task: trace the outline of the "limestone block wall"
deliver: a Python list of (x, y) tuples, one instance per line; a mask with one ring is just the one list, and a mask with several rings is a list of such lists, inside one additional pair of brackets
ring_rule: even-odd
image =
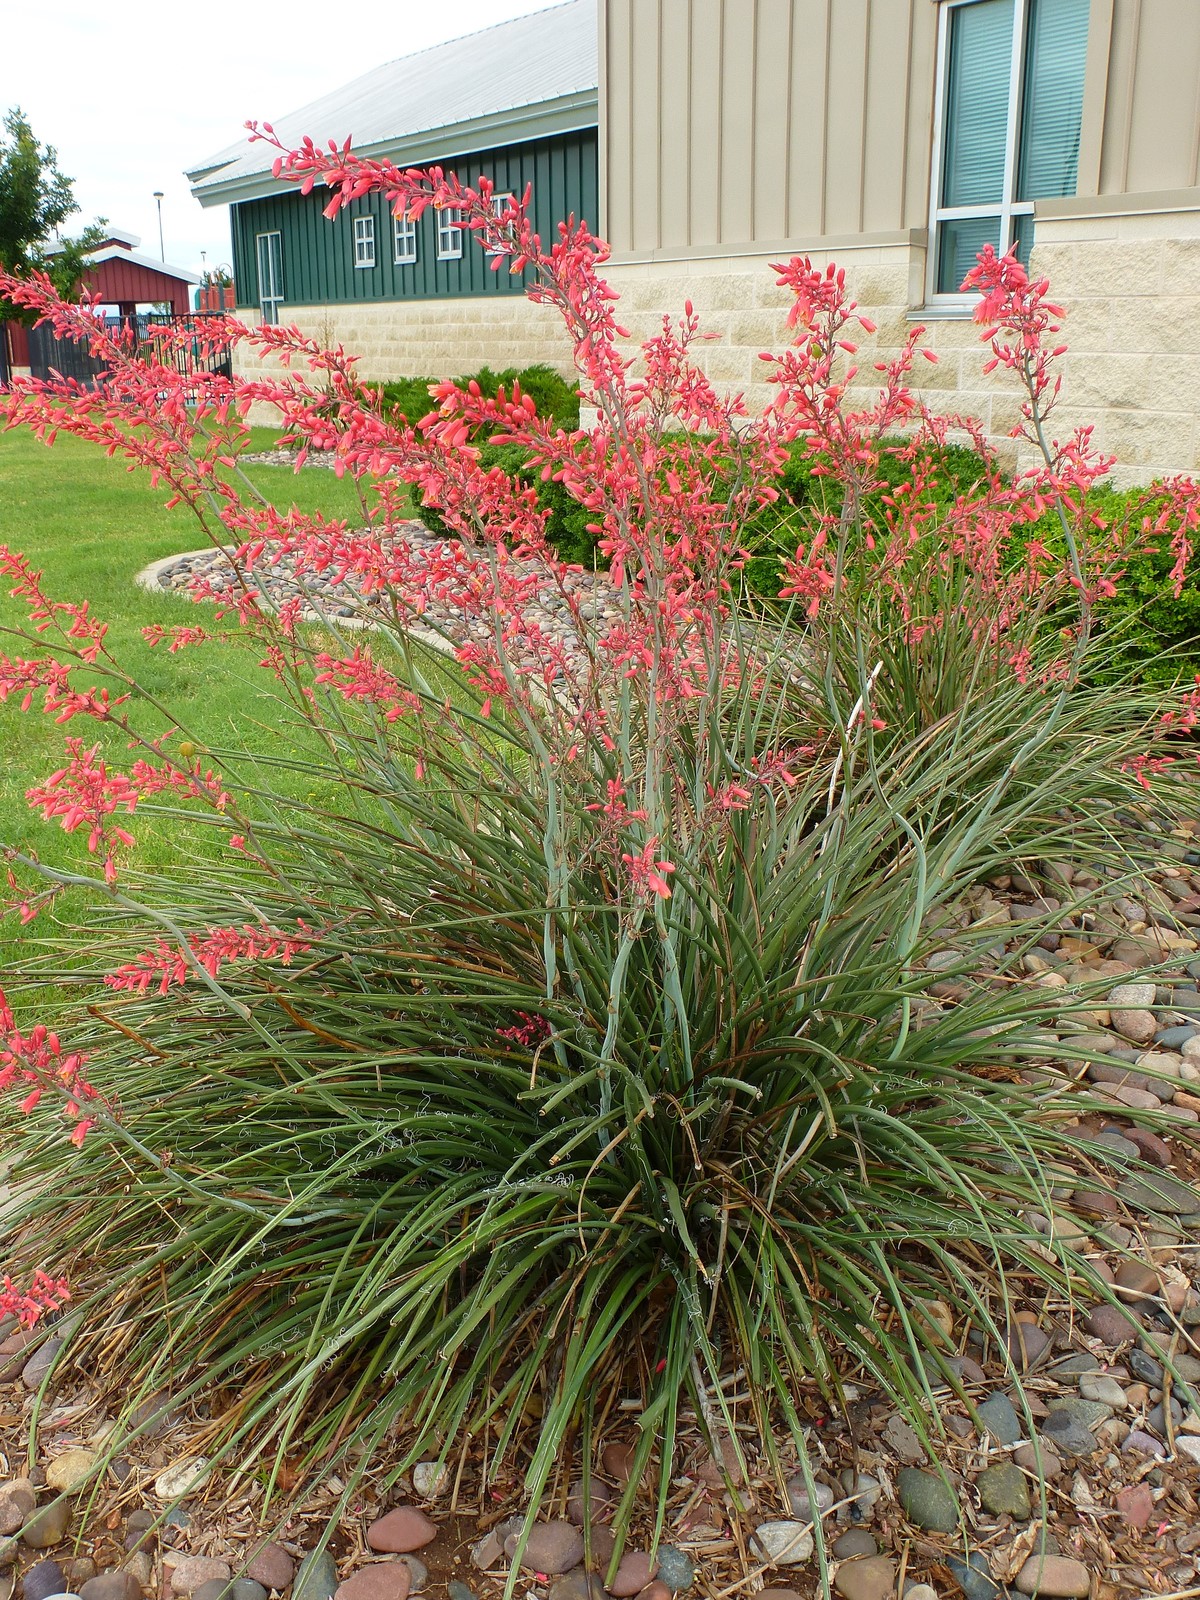
[[(1122, 487), (1168, 473), (1200, 473), (1200, 209), (1037, 219), (1033, 269), (1051, 279), (1052, 295), (1066, 310), (1062, 392), (1050, 426), (1053, 436), (1065, 437), (1078, 425), (1093, 424), (1098, 447), (1118, 458), (1112, 480)], [(925, 262), (924, 234), (907, 237), (837, 241), (807, 253), (821, 269), (830, 261), (845, 269), (848, 289), (878, 330), (860, 341), (858, 384), (865, 398), (877, 376), (872, 365), (898, 352), (916, 320), (926, 324), (925, 342), (939, 357), (936, 365), (918, 361), (913, 381), (933, 410), (978, 417), (1007, 467), (1032, 462), (1033, 451), (1010, 437), (1019, 419), (1019, 390), (1009, 374), (982, 372), (988, 352), (970, 318), (922, 315)], [(676, 314), (690, 298), (706, 327), (721, 336), (719, 342), (697, 347), (699, 364), (724, 391), (742, 390), (752, 411), (761, 409), (772, 396), (758, 352), (782, 348), (787, 341), (788, 293), (776, 287), (770, 264), (790, 253), (783, 245), (757, 253), (611, 262), (606, 274), (621, 293), (620, 319), (639, 340), (655, 331), (665, 310)]]
[(1071, 349), (1065, 360), (1064, 407), (1078, 420), (1095, 421), (1099, 447), (1117, 457), (1113, 478), (1120, 484), (1143, 482), (1168, 473), (1200, 474), (1200, 210), (1038, 218), (1033, 263), (1036, 270), (1050, 278), (1053, 294), (1067, 311), (1063, 334)]
[[(554, 312), (517, 294), (484, 298), (454, 298), (308, 306), (284, 306), (282, 318), (325, 346), (340, 344), (359, 359), (358, 373), (370, 382), (424, 375), (440, 378), (462, 375), (487, 365), (495, 370), (544, 363), (569, 376), (573, 373), (570, 345)], [(263, 359), (242, 345), (234, 354), (237, 374), (249, 378), (277, 368), (272, 358)], [(250, 420), (268, 425), (277, 418), (273, 408), (257, 404)], [(254, 312), (242, 312), (244, 320), (257, 321)]]
[[(783, 246), (755, 255), (612, 264), (607, 275), (622, 294), (619, 319), (638, 340), (655, 331), (664, 310), (677, 314), (689, 298), (705, 328), (720, 335), (719, 341), (692, 346), (699, 364), (723, 392), (743, 391), (750, 411), (761, 411), (775, 395), (759, 352), (783, 350), (790, 340), (786, 319), (792, 296), (778, 285), (770, 265), (791, 253)], [(924, 236), (873, 243), (841, 242), (805, 252), (821, 271), (831, 262), (845, 270), (848, 293), (878, 327), (858, 340), (856, 388), (867, 405), (879, 378), (874, 366), (901, 351), (916, 319), (912, 308), (921, 302), (924, 277)], [(982, 375), (986, 353), (979, 341), (979, 330), (967, 319), (928, 321), (925, 343), (939, 355), (936, 365), (919, 359), (914, 370), (914, 383), (934, 410), (976, 416), (997, 443), (1007, 466), (1016, 463), (1015, 445), (1006, 436), (1015, 414), (1016, 390), (1006, 375)]]

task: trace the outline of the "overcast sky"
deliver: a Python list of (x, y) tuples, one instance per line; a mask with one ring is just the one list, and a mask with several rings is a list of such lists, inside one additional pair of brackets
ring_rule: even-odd
[[(145, 254), (160, 254), (154, 191), (161, 190), (163, 240), (167, 262), (199, 272), (203, 250), (210, 268), (231, 259), (227, 207), (202, 208), (190, 193), (183, 171), (238, 139), (248, 118), (271, 121), (386, 61), (544, 7), (548, 0), (365, 0), (291, 0), (271, 7), (258, 0), (202, 0), (186, 6), (171, 0), (13, 0), (0, 27), (0, 115), (19, 104), (41, 142), (57, 148), (60, 170), (73, 179), (80, 212), (64, 226), (70, 234), (97, 216), (141, 237)], [(314, 138), (348, 130), (312, 128)]]

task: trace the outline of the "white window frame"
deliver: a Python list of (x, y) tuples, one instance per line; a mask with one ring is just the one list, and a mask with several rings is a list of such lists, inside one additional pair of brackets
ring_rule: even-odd
[[(260, 313), (264, 324), (277, 326), (280, 322), (279, 309), (285, 301), (283, 282), (282, 235), (280, 230), (268, 230), (255, 235), (255, 261)], [(274, 269), (276, 264), (270, 243), (271, 239), (278, 240), (278, 278)], [(264, 252), (263, 247), (264, 241), (268, 241), (266, 245), (266, 265), (268, 269), (268, 283), (263, 283)]]
[(960, 219), (1000, 217), (1000, 255), (1010, 249), (1015, 238), (1015, 218), (1034, 214), (1034, 201), (1014, 201), (1019, 153), (1022, 78), (1025, 59), (1030, 0), (1014, 0), (1013, 44), (1009, 68), (1009, 93), (1002, 197), (1000, 203), (951, 207), (940, 206), (945, 135), (946, 100), (951, 14), (981, 0), (945, 0), (940, 4), (933, 134), (929, 236), (926, 265), (925, 308), (961, 315), (971, 315), (978, 297), (972, 293), (938, 292), (937, 286), (941, 223)]
[(437, 212), (437, 259), (442, 260), (460, 259), (463, 254), (463, 239), (462, 210), (458, 207), (445, 207)]
[[(501, 193), (493, 193), (491, 200), (491, 208), (494, 216), (500, 216), (514, 201), (515, 197), (513, 193), (508, 191)], [(504, 254), (503, 251), (493, 248), (488, 248), (484, 253), (490, 257)]]
[(404, 265), (415, 264), (418, 259), (417, 222), (405, 212), (393, 216), (393, 259), (395, 265)]
[(356, 269), (367, 269), (374, 268), (376, 264), (375, 219), (371, 213), (353, 217), (353, 237), (354, 265)]

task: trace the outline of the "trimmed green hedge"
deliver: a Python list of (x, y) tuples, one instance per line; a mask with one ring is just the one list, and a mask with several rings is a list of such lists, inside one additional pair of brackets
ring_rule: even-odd
[[(1106, 629), (1122, 635), (1116, 662), (1119, 671), (1135, 671), (1156, 682), (1177, 678), (1181, 666), (1200, 670), (1200, 553), (1192, 561), (1183, 592), (1176, 599), (1167, 580), (1173, 561), (1166, 549), (1131, 560), (1114, 598), (1102, 602), (1097, 614)], [(836, 514), (840, 506), (840, 488), (833, 479), (813, 473), (813, 462), (802, 441), (794, 444), (776, 482), (780, 499), (760, 509), (744, 528), (743, 541), (750, 554), (743, 573), (749, 590), (766, 599), (778, 596), (782, 558), (794, 552), (803, 518), (816, 509)], [(539, 472), (525, 468), (526, 454), (520, 446), (479, 444), (483, 467), (497, 466), (537, 491), (539, 506), (550, 511), (546, 536), (563, 560), (589, 567), (604, 565), (587, 525), (592, 518), (557, 481), (543, 481)], [(457, 381), (463, 385), (472, 378), (491, 396), (502, 382), (508, 388), (515, 379), (534, 400), (539, 413), (569, 430), (579, 427), (579, 393), (549, 366), (493, 372), (486, 367)], [(979, 482), (985, 467), (976, 453), (965, 446), (948, 446), (939, 453), (934, 498), (946, 505)], [(431, 409), (428, 390), (433, 378), (411, 378), (380, 386), (384, 405), (416, 422)], [(868, 506), (868, 521), (881, 524), (884, 496), (908, 477), (909, 467), (884, 451), (879, 468), (885, 481)], [(1102, 485), (1093, 491), (1093, 502), (1108, 522), (1121, 522), (1144, 490), (1118, 491)], [(1048, 513), (1028, 531), (1052, 549), (1062, 544), (1056, 515)], [(446, 527), (436, 508), (421, 507), (417, 513), (428, 529), (444, 534)]]
[[(1135, 673), (1148, 681), (1169, 683), (1178, 677), (1181, 667), (1200, 672), (1200, 551), (1194, 554), (1186, 572), (1184, 587), (1177, 598), (1169, 579), (1174, 560), (1165, 542), (1161, 549), (1130, 559), (1117, 585), (1117, 595), (1100, 601), (1095, 614), (1106, 630), (1120, 637), (1113, 668), (1120, 673)], [(1103, 484), (1092, 491), (1091, 504), (1108, 523), (1124, 522), (1134, 503), (1147, 494), (1147, 489), (1116, 490)], [(1057, 516), (1049, 511), (1030, 528), (1030, 538), (1040, 539), (1048, 548), (1061, 551), (1063, 542)]]
[[(454, 380), (461, 387), (475, 380), (486, 397), (494, 397), (501, 383), (510, 391), (514, 381), (519, 383), (522, 392), (532, 397), (540, 416), (549, 418), (564, 429), (573, 430), (579, 427), (579, 392), (555, 370), (542, 363), (521, 369), (506, 369), (498, 374), (487, 367)], [(411, 377), (383, 384), (379, 388), (384, 409), (402, 415), (414, 424), (433, 409), (428, 388), (439, 380), (427, 377)]]

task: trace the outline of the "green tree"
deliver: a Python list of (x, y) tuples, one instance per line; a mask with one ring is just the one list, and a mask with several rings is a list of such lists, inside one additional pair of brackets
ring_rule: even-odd
[(6, 113), (0, 138), (0, 265), (20, 276), (34, 269), (47, 272), (60, 296), (72, 299), (78, 287), (87, 253), (102, 242), (104, 219), (98, 219), (74, 239), (62, 239), (51, 253), (45, 243), (67, 217), (79, 209), (74, 197), (73, 181), (59, 170), (55, 148), (40, 144), (23, 112), (16, 106)]

